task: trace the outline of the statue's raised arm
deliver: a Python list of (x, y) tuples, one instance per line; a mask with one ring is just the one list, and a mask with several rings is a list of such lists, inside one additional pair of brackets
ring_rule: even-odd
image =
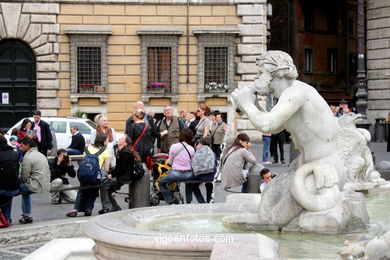
[[(283, 124), (294, 115), (299, 108), (302, 102), (302, 97), (297, 90), (289, 91), (289, 89), (295, 81), (298, 74), (291, 58), (288, 54), (280, 51), (269, 51), (264, 54), (258, 59), (257, 64), (259, 70), (258, 77), (253, 84), (244, 88), (235, 90), (232, 94), (232, 102), (237, 110), (246, 114), (254, 126), (258, 129), (265, 132), (278, 132), (284, 129)], [(257, 95), (267, 95), (272, 93), (279, 99), (278, 103), (269, 113), (262, 111), (256, 106), (257, 102)]]

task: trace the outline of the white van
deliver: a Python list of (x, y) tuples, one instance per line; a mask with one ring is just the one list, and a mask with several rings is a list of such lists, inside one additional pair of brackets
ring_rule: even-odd
[[(96, 128), (96, 124), (92, 121), (90, 119), (86, 119), (74, 117), (41, 117), (42, 120), (46, 122), (50, 125), (50, 129), (55, 132), (56, 137), (57, 141), (57, 149), (65, 149), (70, 145), (72, 136), (70, 132), (70, 126), (76, 126), (81, 134), (83, 135), (85, 139), (86, 145), (90, 144), (90, 135), (92, 130)], [(13, 128), (20, 129), (22, 123), (24, 119), (22, 119), (7, 131), (8, 138), (10, 136)], [(28, 118), (33, 122), (33, 117)]]

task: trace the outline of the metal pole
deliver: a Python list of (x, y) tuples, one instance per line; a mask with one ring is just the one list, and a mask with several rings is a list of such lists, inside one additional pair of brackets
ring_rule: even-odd
[(367, 108), (368, 104), (367, 97), (367, 85), (366, 78), (365, 55), (365, 0), (358, 0), (358, 61), (357, 80), (357, 84), (358, 90), (356, 94), (357, 99), (356, 106), (357, 112), (362, 115), (362, 119), (357, 122), (357, 126), (368, 130), (370, 125), (369, 121), (367, 119)]

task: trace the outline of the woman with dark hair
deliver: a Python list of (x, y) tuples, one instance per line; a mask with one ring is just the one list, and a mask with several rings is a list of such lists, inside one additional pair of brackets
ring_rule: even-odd
[(246, 193), (247, 191), (247, 179), (245, 167), (247, 163), (256, 164), (256, 159), (249, 149), (251, 145), (249, 136), (244, 133), (239, 133), (233, 143), (226, 151), (226, 152), (222, 158), (223, 173), (222, 176), (222, 185), (225, 189), (234, 187), (242, 185), (241, 192)]
[(107, 175), (108, 182), (112, 182), (116, 183), (116, 185), (108, 187), (107, 190), (109, 200), (113, 207), (107, 210), (103, 209), (98, 213), (103, 214), (109, 212), (117, 211), (121, 209), (115, 199), (112, 195), (115, 191), (120, 189), (123, 184), (133, 180), (131, 174), (134, 170), (134, 162), (136, 161), (140, 162), (141, 158), (136, 151), (132, 150), (132, 143), (131, 138), (125, 135), (118, 140), (117, 145), (114, 146), (116, 159), (116, 165), (114, 169)]
[[(181, 130), (179, 136), (179, 142), (175, 144), (171, 145), (169, 152), (169, 164), (171, 165), (171, 169), (169, 170), (169, 174), (164, 177), (160, 180), (160, 189), (167, 204), (172, 204), (173, 202), (170, 192), (167, 187), (168, 184), (174, 182), (178, 181), (182, 181), (193, 180), (194, 177), (191, 166), (191, 161), (195, 154), (194, 148), (190, 145), (192, 137), (192, 131), (187, 128)], [(192, 199), (192, 189), (190, 184), (186, 182), (186, 199), (187, 203), (190, 203)]]
[(153, 141), (154, 139), (152, 135), (152, 129), (150, 125), (144, 119), (146, 115), (144, 109), (137, 109), (133, 115), (133, 119), (134, 123), (129, 127), (128, 131), (128, 135), (131, 139), (131, 140), (135, 147), (134, 150), (136, 150), (141, 157), (143, 162), (147, 163), (147, 157), (152, 156), (154, 152), (154, 146)]
[(192, 141), (194, 143), (203, 137), (208, 137), (210, 131), (211, 121), (209, 118), (211, 111), (209, 107), (204, 104), (200, 104), (197, 109), (197, 115), (198, 115), (200, 119), (198, 123), (195, 128), (196, 129), (196, 133)]
[[(93, 188), (91, 189), (78, 190), (75, 204), (73, 210), (66, 214), (67, 217), (76, 217), (79, 211), (84, 212), (84, 216), (91, 216), (95, 201), (97, 196), (99, 192), (99, 188)], [(108, 136), (104, 133), (98, 133), (95, 139), (94, 144), (87, 147), (86, 149), (90, 154), (94, 154), (100, 152), (102, 152), (98, 155), (99, 163), (99, 168), (108, 173), (110, 160), (109, 152), (106, 148), (109, 142)], [(87, 184), (80, 182), (80, 186), (83, 187), (88, 186)], [(87, 154), (85, 153), (82, 155), (84, 156)]]
[(17, 133), (18, 143), (20, 143), (22, 139), (23, 139), (27, 137), (33, 138), (32, 132), (33, 133), (31, 129), (32, 123), (27, 117), (26, 119), (24, 119), (20, 128)]

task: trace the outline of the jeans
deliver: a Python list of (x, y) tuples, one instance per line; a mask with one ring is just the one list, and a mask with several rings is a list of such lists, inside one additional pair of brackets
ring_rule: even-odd
[(265, 162), (269, 161), (269, 155), (270, 149), (271, 137), (269, 136), (264, 136), (262, 137), (263, 143), (263, 157), (262, 155), (263, 162)]
[(115, 184), (114, 186), (109, 186), (107, 190), (108, 194), (108, 198), (111, 204), (113, 209), (118, 210), (121, 208), (115, 199), (112, 195), (115, 191), (120, 189), (124, 184), (122, 183), (118, 183), (116, 177), (114, 177), (111, 181), (112, 183), (116, 183)]
[(282, 132), (278, 134), (273, 134), (271, 138), (271, 147), (270, 149), (274, 151), (271, 153), (274, 158), (274, 162), (277, 163), (279, 158), (278, 155), (277, 147), (279, 146), (280, 157), (281, 161), (284, 161), (284, 150), (283, 146), (285, 142), (284, 133), (285, 132)]
[(30, 191), (27, 186), (23, 183), (21, 185), (20, 183), (19, 191), (22, 196), (22, 203), (21, 208), (22, 206), (22, 212), (23, 216), (31, 216), (31, 207), (32, 209), (31, 202), (31, 194), (35, 192)]
[[(103, 187), (99, 188), (100, 193), (100, 197), (102, 206), (102, 209), (107, 210), (111, 208), (113, 206), (111, 202), (109, 197), (110, 197), (108, 190), (109, 187)], [(109, 178), (105, 178), (101, 180), (100, 179), (99, 184), (108, 184), (112, 182), (112, 180), (107, 179)], [(112, 193), (111, 194), (112, 196)]]
[(94, 189), (90, 189), (78, 190), (74, 207), (75, 210), (82, 212), (86, 212), (91, 213), (94, 207), (95, 200), (98, 195), (99, 188), (92, 188)]
[(4, 197), (9, 198), (9, 201), (5, 204), (1, 206), (1, 211), (3, 214), (7, 222), (9, 223), (11, 219), (12, 201), (13, 196), (15, 196), (19, 194), (19, 190), (15, 190), (11, 191), (7, 190), (1, 190), (0, 188), (0, 196)]
[[(180, 172), (170, 169), (169, 174), (162, 178), (159, 183), (161, 184), (159, 186), (165, 201), (168, 205), (173, 203), (172, 197), (170, 192), (167, 188), (167, 184), (178, 181), (184, 181), (193, 180), (194, 178), (192, 171), (184, 172), (185, 173)], [(190, 183), (186, 183), (185, 185), (186, 187), (185, 191), (186, 195), (186, 200), (189, 204), (192, 200), (192, 188)]]
[(211, 146), (213, 152), (215, 153), (217, 160), (219, 160), (221, 155), (221, 144), (212, 144), (212, 148)]
[(66, 150), (69, 156), (70, 155), (82, 155), (83, 153), (84, 152), (76, 149), (71, 148), (67, 148)]

